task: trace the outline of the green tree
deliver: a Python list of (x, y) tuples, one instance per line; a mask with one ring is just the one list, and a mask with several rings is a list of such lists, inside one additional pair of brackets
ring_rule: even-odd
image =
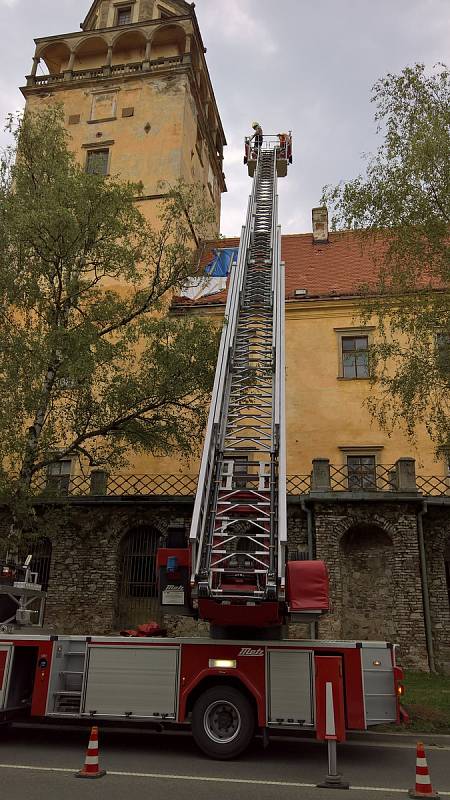
[(140, 213), (136, 199), (142, 188), (115, 178), (86, 174), (72, 155), (60, 108), (54, 107), (37, 114), (26, 113), (22, 120), (10, 122), (16, 144), (2, 158), (0, 168), (0, 483), (1, 494), (17, 509), (27, 501), (53, 461), (76, 457), (84, 465), (124, 465), (130, 452), (191, 454), (201, 442), (215, 366), (216, 333), (207, 322), (192, 318), (175, 318), (169, 314), (170, 299), (193, 269), (193, 239), (201, 239), (214, 220), (213, 210), (202, 201), (200, 187), (181, 184), (168, 189), (157, 224), (152, 228)]
[(449, 396), (450, 374), (450, 267), (449, 263), (450, 179), (450, 93), (449, 70), (443, 65), (437, 65), (430, 74), (421, 63), (403, 70), (399, 75), (389, 74), (374, 85), (372, 99), (375, 104), (378, 133), (383, 140), (376, 154), (368, 159), (365, 174), (332, 188), (325, 187), (322, 200), (332, 206), (332, 227), (360, 230), (362, 245), (372, 253), (378, 278), (369, 286), (362, 287), (361, 319), (364, 323), (371, 318), (377, 321), (377, 330), (371, 350), (371, 380), (376, 391), (368, 402), (372, 414), (387, 431), (400, 423), (413, 438), (418, 424), (424, 423), (439, 452), (450, 452), (450, 419)]

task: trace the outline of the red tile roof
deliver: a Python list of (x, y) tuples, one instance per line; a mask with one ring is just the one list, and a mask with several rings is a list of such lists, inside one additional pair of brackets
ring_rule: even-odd
[[(303, 234), (283, 235), (281, 254), (286, 266), (286, 299), (299, 300), (305, 299), (294, 295), (296, 289), (307, 289), (307, 297), (317, 297), (330, 298), (356, 295), (363, 284), (375, 284), (378, 269), (368, 248), (362, 248), (361, 237), (355, 232), (330, 233), (328, 243), (318, 244), (313, 242), (312, 233)], [(202, 273), (213, 257), (212, 248), (235, 247), (239, 246), (239, 238), (229, 238), (206, 243), (202, 247), (198, 271)], [(215, 304), (225, 303), (226, 291), (211, 295), (207, 295), (195, 301), (196, 305)], [(175, 303), (192, 304), (194, 302), (185, 298), (175, 298)], [(382, 243), (377, 247), (381, 255)]]

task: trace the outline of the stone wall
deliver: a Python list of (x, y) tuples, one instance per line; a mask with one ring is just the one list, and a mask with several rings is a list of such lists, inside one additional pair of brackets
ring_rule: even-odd
[[(84, 507), (66, 507), (62, 513), (59, 525), (55, 522), (50, 536), (52, 543), (52, 557), (45, 617), (45, 628), (49, 631), (72, 634), (105, 634), (117, 632), (116, 625), (118, 597), (118, 575), (120, 543), (129, 530), (138, 525), (150, 525), (163, 536), (169, 524), (181, 522), (188, 526), (190, 519), (190, 507), (164, 504), (157, 506), (134, 503), (117, 506), (103, 505)], [(0, 523), (0, 538), (3, 531)]]
[[(331, 610), (319, 621), (318, 636), (322, 639), (381, 639), (400, 644), (401, 664), (427, 670), (427, 659), (417, 529), (417, 515), (421, 505), (406, 502), (386, 503), (355, 500), (348, 502), (325, 502), (315, 499), (313, 510), (316, 555), (327, 563), (330, 577)], [(68, 504), (57, 518), (53, 513), (51, 567), (45, 624), (47, 629), (53, 632), (106, 634), (117, 631), (118, 590), (120, 546), (127, 533), (137, 526), (150, 526), (162, 536), (170, 523), (181, 522), (188, 531), (192, 507), (191, 498), (180, 503), (132, 501), (128, 503)], [(439, 669), (450, 669), (450, 615), (443, 554), (450, 545), (450, 524), (448, 510), (430, 507), (423, 519), (435, 654)], [(308, 549), (307, 517), (298, 500), (294, 500), (288, 507), (288, 547), (290, 558)], [(208, 625), (188, 618), (162, 614), (160, 618), (170, 635), (205, 636), (208, 631)], [(311, 639), (316, 630), (308, 624), (291, 624), (283, 630), (286, 637)], [(6, 518), (0, 516), (0, 539), (6, 540), (8, 525)]]
[[(386, 633), (380, 637), (400, 644), (401, 662), (406, 666), (426, 670), (428, 666), (426, 648), (417, 531), (416, 507), (405, 504), (351, 502), (316, 505), (315, 518), (317, 557), (326, 560), (330, 576), (331, 610), (319, 623), (319, 638), (340, 638), (363, 639), (369, 635)], [(389, 577), (389, 582), (384, 575), (384, 570)]]
[(437, 668), (450, 674), (450, 610), (448, 590), (445, 569), (445, 558), (450, 556), (450, 522), (449, 513), (429, 506), (428, 512), (423, 518), (424, 535), (426, 554), (430, 602), (430, 609), (432, 620), (434, 650)]

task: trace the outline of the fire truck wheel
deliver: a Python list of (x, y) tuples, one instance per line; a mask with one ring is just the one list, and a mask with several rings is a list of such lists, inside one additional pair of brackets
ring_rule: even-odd
[(245, 695), (235, 688), (226, 685), (213, 687), (205, 691), (196, 701), (193, 709), (192, 720), (192, 732), (197, 745), (207, 755), (212, 758), (225, 760), (237, 757), (246, 749), (254, 735), (255, 727), (255, 716), (251, 704)]

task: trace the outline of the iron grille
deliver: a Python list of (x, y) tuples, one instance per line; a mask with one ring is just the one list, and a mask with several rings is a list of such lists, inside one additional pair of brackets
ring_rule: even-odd
[(119, 583), (117, 617), (117, 625), (119, 629), (135, 626), (158, 618), (160, 614), (157, 583), (156, 556), (160, 534), (155, 528), (145, 525), (139, 525), (132, 529), (123, 539), (119, 549)]

